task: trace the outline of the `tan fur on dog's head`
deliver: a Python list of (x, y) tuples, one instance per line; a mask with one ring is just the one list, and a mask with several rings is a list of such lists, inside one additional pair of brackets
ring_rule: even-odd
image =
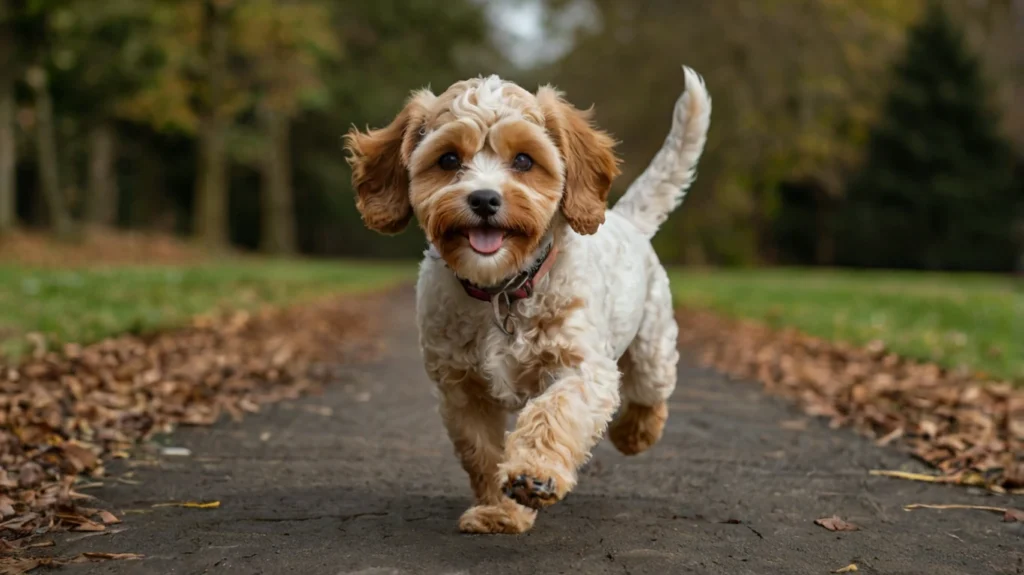
[[(456, 274), (480, 285), (493, 285), (525, 268), (548, 232), (565, 223), (579, 234), (593, 234), (604, 221), (608, 192), (619, 171), (612, 138), (591, 124), (591, 112), (576, 109), (551, 87), (542, 87), (536, 95), (493, 76), (457, 82), (438, 97), (427, 91), (415, 92), (401, 113), (386, 128), (364, 132), (354, 129), (345, 137), (359, 209), (368, 228), (383, 233), (398, 233), (415, 213), (424, 232)], [(484, 218), (470, 208), (469, 195), (476, 190), (494, 190), (500, 197), (500, 209)], [(483, 230), (502, 238), (496, 251), (481, 252), (469, 238), (481, 238)]]
[(562, 211), (570, 226), (580, 234), (593, 234), (604, 221), (607, 200), (614, 178), (619, 175), (619, 161), (613, 150), (615, 143), (606, 133), (595, 128), (591, 122), (593, 110), (580, 111), (564, 100), (560, 94), (550, 87), (542, 87), (536, 97), (546, 113), (547, 130), (556, 137), (566, 165), (566, 183)]

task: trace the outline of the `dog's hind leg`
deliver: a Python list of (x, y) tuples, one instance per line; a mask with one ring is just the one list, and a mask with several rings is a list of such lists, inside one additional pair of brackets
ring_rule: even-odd
[(660, 264), (652, 267), (647, 299), (639, 332), (619, 362), (619, 369), (623, 372), (621, 388), (622, 405), (608, 432), (609, 438), (619, 451), (627, 455), (635, 455), (647, 450), (661, 438), (668, 415), (667, 401), (676, 386), (679, 355), (677, 347), (678, 326), (675, 320), (667, 274)]
[(524, 507), (504, 496), (497, 475), (498, 467), (503, 451), (506, 412), (484, 395), (479, 383), (468, 381), (440, 386), (440, 412), (446, 428), (463, 468), (467, 472), (474, 495), (475, 504), (462, 515), (459, 521), (459, 530), (466, 533), (523, 533), (533, 526), (536, 516), (536, 511)]

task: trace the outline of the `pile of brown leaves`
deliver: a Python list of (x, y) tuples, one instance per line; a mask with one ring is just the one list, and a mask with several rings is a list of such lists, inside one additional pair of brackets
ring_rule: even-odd
[(811, 415), (829, 417), (833, 427), (851, 426), (875, 438), (883, 446), (901, 438), (915, 456), (941, 471), (935, 481), (981, 486), (997, 492), (1024, 493), (1024, 389), (1015, 388), (1008, 382), (983, 381), (967, 374), (909, 360), (887, 351), (881, 342), (861, 348), (816, 339), (790, 330), (776, 331), (754, 322), (730, 320), (705, 311), (683, 310), (678, 313), (681, 344), (696, 349), (703, 364), (739, 378), (760, 380), (769, 392), (794, 399)]
[(121, 336), (84, 347), (69, 345), (62, 352), (41, 354), (15, 366), (0, 367), (0, 551), (12, 551), (28, 544), (28, 536), (55, 530), (97, 531), (120, 520), (108, 511), (82, 506), (88, 497), (76, 491), (76, 487), (103, 475), (103, 461), (116, 457), (129, 457), (128, 448), (154, 434), (168, 432), (177, 425), (210, 425), (226, 414), (238, 419), (245, 413), (258, 411), (261, 404), (293, 398), (316, 389), (332, 376), (325, 363), (359, 359), (374, 352), (368, 317), (377, 302), (364, 299), (323, 302), (298, 309), (235, 314), (219, 318), (197, 319), (191, 327), (147, 337)]

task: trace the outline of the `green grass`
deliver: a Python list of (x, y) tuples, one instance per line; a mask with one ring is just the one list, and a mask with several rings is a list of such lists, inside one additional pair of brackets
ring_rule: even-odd
[(265, 304), (286, 305), (333, 293), (372, 290), (414, 277), (415, 267), (410, 264), (380, 264), (344, 261), (322, 261), (232, 260), (185, 267), (122, 267), (66, 270), (36, 269), (0, 264), (0, 352), (7, 358), (19, 357), (27, 348), (26, 332), (43, 333), (51, 343), (73, 342), (86, 343), (124, 332), (142, 333), (182, 324), (195, 315), (225, 309), (249, 309)]
[(776, 327), (792, 327), (814, 336), (861, 345), (877, 340), (883, 340), (890, 349), (902, 355), (954, 368), (963, 367), (995, 377), (1024, 381), (1024, 289), (1010, 278), (972, 274), (956, 275), (897, 272), (820, 271), (776, 269), (732, 271), (672, 271), (673, 290), (677, 304), (708, 309), (730, 316), (755, 319)]

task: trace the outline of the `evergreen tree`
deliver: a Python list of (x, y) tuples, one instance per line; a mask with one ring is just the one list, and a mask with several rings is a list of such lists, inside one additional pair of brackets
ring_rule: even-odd
[(870, 137), (865, 165), (850, 182), (848, 211), (840, 246), (841, 263), (861, 266), (956, 270), (1011, 270), (1016, 256), (1013, 227), (1020, 200), (1013, 186), (1013, 158), (1010, 146), (999, 134), (998, 118), (987, 102), (989, 95), (977, 58), (969, 51), (962, 34), (937, 1), (931, 2), (922, 20), (910, 30), (904, 56), (895, 66), (893, 84), (880, 121)]

